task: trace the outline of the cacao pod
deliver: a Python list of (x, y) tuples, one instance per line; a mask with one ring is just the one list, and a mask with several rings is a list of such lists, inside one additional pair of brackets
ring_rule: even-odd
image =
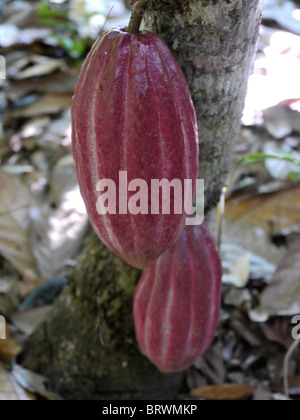
[(211, 343), (218, 323), (220, 307), (222, 273), (220, 257), (214, 241), (206, 225), (186, 227), (177, 243), (169, 249), (150, 267), (145, 270), (138, 284), (134, 299), (134, 315), (136, 334), (138, 342), (145, 355), (163, 372), (174, 372), (183, 370), (190, 366), (195, 360), (207, 350)]
[[(148, 214), (127, 214), (116, 201), (116, 214), (98, 215), (96, 205), (99, 194), (96, 190), (98, 181), (105, 179), (113, 180), (117, 191), (121, 188), (119, 180), (119, 171), (127, 171), (128, 183), (136, 179), (144, 179), (150, 189), (151, 180), (197, 179), (198, 166), (198, 134), (195, 112), (187, 84), (181, 70), (164, 41), (158, 36), (150, 32), (143, 32), (132, 35), (123, 30), (114, 29), (101, 36), (94, 45), (82, 68), (72, 105), (72, 130), (73, 152), (80, 189), (86, 205), (90, 221), (99, 238), (113, 251), (135, 267), (144, 268), (150, 265), (170, 246), (177, 240), (183, 228), (185, 214), (174, 214), (174, 194), (171, 190), (171, 214), (151, 214), (150, 197), (146, 204), (150, 207)], [(129, 192), (126, 205), (132, 197), (134, 192)]]

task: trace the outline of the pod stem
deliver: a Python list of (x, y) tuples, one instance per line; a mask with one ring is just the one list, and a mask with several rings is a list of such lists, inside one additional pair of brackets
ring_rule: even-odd
[(149, 6), (150, 0), (138, 0), (133, 7), (131, 16), (129, 24), (127, 30), (128, 33), (133, 34), (138, 34), (140, 30), (140, 26), (145, 12)]

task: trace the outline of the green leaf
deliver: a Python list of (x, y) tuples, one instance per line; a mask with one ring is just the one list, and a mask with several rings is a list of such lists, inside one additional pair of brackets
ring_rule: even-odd
[(68, 21), (68, 16), (67, 12), (63, 12), (57, 11), (52, 10), (48, 2), (44, 0), (40, 3), (40, 5), (36, 13), (39, 18), (39, 22), (44, 25), (48, 25), (53, 26), (64, 29), (70, 30), (72, 31), (77, 29), (75, 24)]
[(37, 15), (41, 17), (50, 18), (48, 17), (57, 18), (66, 18), (67, 16), (67, 14), (65, 12), (57, 11), (52, 10), (48, 1), (44, 0), (42, 2), (41, 0), (39, 7), (36, 12)]
[(245, 164), (250, 164), (259, 162), (264, 161), (267, 159), (274, 159), (284, 161), (286, 161), (300, 167), (300, 160), (292, 157), (292, 152), (290, 153), (279, 155), (269, 155), (262, 153), (253, 154), (249, 154), (243, 157), (242, 159)]
[(39, 22), (42, 24), (48, 26), (46, 25), (57, 27), (57, 28), (66, 29), (72, 31), (76, 29), (76, 27), (71, 23), (67, 21), (63, 20), (56, 19), (52, 17), (44, 17), (39, 20)]
[(73, 40), (71, 37), (63, 37), (55, 36), (60, 46), (73, 58), (77, 59), (81, 57), (84, 53), (86, 49), (86, 45), (84, 41), (80, 40), (79, 38), (75, 36)]
[(290, 172), (287, 176), (287, 180), (294, 181), (300, 181), (300, 172)]

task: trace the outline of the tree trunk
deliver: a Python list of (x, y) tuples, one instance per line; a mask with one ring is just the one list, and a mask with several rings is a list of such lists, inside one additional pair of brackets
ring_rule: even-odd
[[(206, 187), (206, 211), (214, 208), (219, 200), (222, 189), (226, 183), (234, 145), (237, 140), (240, 129), (240, 124), (247, 88), (247, 82), (252, 70), (256, 51), (261, 18), (262, 0), (204, 0), (200, 1), (176, 1), (178, 10), (175, 16), (168, 11), (168, 7), (162, 8), (155, 16), (150, 12), (146, 21), (147, 28), (161, 35), (170, 47), (185, 75), (192, 94), (197, 114), (199, 132), (200, 156), (199, 178), (204, 179)], [(165, 1), (159, 3), (175, 3)]]
[[(159, 372), (140, 352), (135, 340), (132, 313), (132, 299), (135, 286), (141, 274), (138, 270), (132, 268), (108, 250), (92, 233), (65, 290), (56, 302), (50, 315), (33, 334), (27, 342), (21, 358), (23, 366), (47, 376), (51, 390), (58, 393), (67, 399), (171, 399), (176, 397), (182, 384), (183, 374), (166, 375)], [(233, 147), (237, 139), (249, 75), (252, 68), (258, 38), (261, 8), (261, 0), (236, 0), (224, 1), (208, 0), (182, 1), (166, 0), (159, 2), (160, 8), (156, 10), (157, 1), (153, 3), (145, 18), (146, 27), (161, 35), (169, 45), (185, 74), (192, 93), (198, 118), (200, 141), (200, 177), (206, 180), (206, 206), (209, 210), (218, 202), (221, 189), (226, 182)]]

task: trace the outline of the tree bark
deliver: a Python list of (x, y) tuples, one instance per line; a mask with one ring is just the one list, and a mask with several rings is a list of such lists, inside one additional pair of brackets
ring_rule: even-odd
[[(104, 399), (172, 399), (177, 396), (182, 384), (183, 374), (166, 375), (159, 372), (140, 352), (135, 340), (132, 313), (132, 303), (134, 288), (141, 274), (112, 253), (91, 232), (86, 246), (64, 292), (56, 302), (50, 315), (37, 329), (26, 343), (20, 361), (25, 367), (49, 377), (49, 387), (67, 399), (99, 400)], [(145, 19), (146, 27), (162, 36), (170, 47), (185, 73), (194, 101), (198, 118), (200, 142), (200, 177), (206, 180), (206, 208), (211, 209), (217, 203), (229, 169), (232, 150), (238, 136), (248, 77), (252, 68), (257, 44), (261, 11), (261, 0), (205, 0), (186, 1), (162, 0), (158, 3), (153, 1)]]
[(40, 325), (27, 342), (20, 360), (24, 366), (47, 377), (50, 389), (67, 399), (76, 400), (127, 399), (125, 400), (172, 398), (178, 392), (182, 382), (182, 374), (163, 375), (141, 354), (135, 340), (132, 312), (132, 303), (134, 290), (141, 273), (112, 253), (101, 243), (94, 233), (90, 233), (86, 246), (63, 294), (58, 298), (52, 311), (45, 321)]
[(199, 132), (200, 156), (199, 178), (205, 179), (206, 191), (205, 197), (207, 210), (212, 209), (218, 203), (221, 191), (226, 183), (234, 146), (238, 137), (241, 119), (247, 88), (248, 79), (253, 67), (253, 62), (257, 48), (262, 2), (258, 0), (204, 0), (200, 1), (179, 1), (178, 10), (172, 13), (167, 6), (154, 15), (149, 11), (146, 21), (146, 27), (154, 32), (159, 33), (169, 46), (180, 65), (184, 73), (191, 91), (197, 115)]

